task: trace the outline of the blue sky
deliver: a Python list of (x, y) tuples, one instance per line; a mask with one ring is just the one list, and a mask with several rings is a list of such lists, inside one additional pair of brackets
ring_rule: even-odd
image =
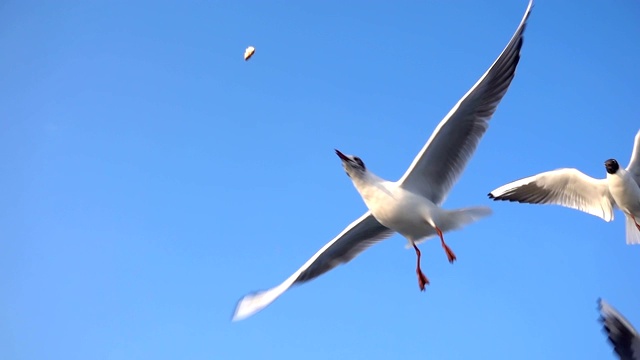
[[(394, 180), (400, 177), (441, 119), (496, 58), (513, 33), (527, 5), (526, 1), (324, 1), (320, 2), (212, 1), (8, 1), (0, 3), (0, 188), (0, 359), (324, 359), (328, 358), (533, 359), (614, 359), (597, 320), (596, 299), (603, 297), (640, 327), (640, 248), (625, 245), (622, 213), (611, 223), (562, 207), (489, 202), (486, 193), (507, 182), (553, 168), (576, 167), (592, 177), (605, 177), (603, 161), (613, 156), (626, 166), (640, 122), (637, 97), (640, 92), (640, 3), (636, 1), (537, 1), (529, 22), (518, 72), (467, 169), (444, 204), (447, 209), (486, 204), (495, 210), (491, 217), (445, 236), (459, 260), (451, 266), (437, 241), (422, 244), (423, 268), (432, 284), (421, 294), (415, 276), (415, 254), (399, 234), (365, 252), (352, 262), (288, 292), (262, 312), (242, 322), (229, 322), (235, 303), (245, 293), (277, 285), (366, 209), (332, 150), (359, 155), (377, 175)], [(249, 63), (241, 59), (248, 44), (258, 49)]]

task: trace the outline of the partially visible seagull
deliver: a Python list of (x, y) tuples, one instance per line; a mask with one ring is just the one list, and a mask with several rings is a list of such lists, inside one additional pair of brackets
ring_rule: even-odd
[(613, 346), (616, 353), (621, 360), (640, 360), (640, 336), (631, 324), (617, 311), (602, 299), (598, 300), (601, 316), (600, 321), (601, 321), (610, 341)]
[(292, 275), (281, 284), (271, 289), (248, 295), (239, 301), (234, 313), (233, 320), (243, 319), (266, 307), (290, 287), (313, 279), (341, 264), (348, 262), (370, 246), (387, 238), (397, 232), (405, 236), (417, 254), (417, 271), (419, 286), (422, 291), (429, 281), (420, 269), (420, 251), (415, 244), (437, 234), (450, 262), (457, 258), (444, 241), (443, 232), (457, 229), (490, 214), (490, 208), (476, 207), (449, 211), (440, 207), (451, 188), (458, 179), (489, 125), (489, 121), (512, 81), (519, 61), (525, 27), (532, 5), (531, 0), (515, 33), (499, 57), (479, 80), (450, 111), (438, 125), (429, 139), (400, 180), (392, 182), (379, 178), (367, 169), (360, 158), (335, 151), (342, 161), (344, 168), (364, 200), (369, 210), (323, 247)]
[(640, 244), (640, 130), (636, 135), (630, 162), (626, 169), (622, 169), (616, 159), (608, 159), (604, 163), (607, 174), (605, 179), (595, 179), (588, 176), (576, 169), (566, 168), (542, 173), (506, 184), (492, 191), (487, 195), (492, 199), (514, 201), (522, 203), (541, 204), (555, 204), (579, 210), (599, 217), (608, 222), (614, 219), (613, 209), (616, 205), (626, 216), (626, 244)]

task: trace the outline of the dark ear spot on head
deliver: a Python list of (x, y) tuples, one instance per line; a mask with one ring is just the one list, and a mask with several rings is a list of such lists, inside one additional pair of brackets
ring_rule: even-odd
[(361, 167), (363, 168), (361, 169), (366, 169), (364, 164), (362, 160), (358, 157), (354, 157), (354, 161)]

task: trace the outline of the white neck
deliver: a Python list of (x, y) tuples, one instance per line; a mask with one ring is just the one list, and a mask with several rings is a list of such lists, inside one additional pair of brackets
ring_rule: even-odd
[(391, 189), (389, 186), (391, 183), (381, 178), (369, 171), (365, 171), (364, 173), (359, 173), (358, 176), (351, 176), (352, 181), (357, 190), (367, 205), (369, 206), (371, 201), (389, 196), (393, 197)]

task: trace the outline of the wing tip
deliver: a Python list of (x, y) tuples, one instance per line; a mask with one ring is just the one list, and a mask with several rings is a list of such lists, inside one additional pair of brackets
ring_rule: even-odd
[(243, 320), (251, 316), (260, 311), (269, 305), (275, 298), (270, 300), (265, 298), (269, 291), (260, 291), (251, 293), (244, 296), (238, 301), (231, 318), (231, 322), (235, 322)]
[(503, 191), (497, 191), (500, 189), (497, 189), (487, 194), (488, 198), (494, 201), (502, 201), (517, 202), (522, 203), (523, 201), (522, 200), (515, 197), (509, 196), (513, 194), (509, 192), (515, 189), (510, 189)]
[(240, 299), (237, 301), (236, 306), (231, 317), (231, 322), (236, 322), (245, 319), (253, 314), (249, 313), (251, 312), (246, 311), (246, 299), (252, 297), (253, 293), (248, 295), (244, 296)]
[[(605, 300), (600, 297), (598, 297), (596, 301), (597, 305), (597, 308), (600, 313), (602, 313), (604, 308), (605, 310), (608, 305), (608, 304)], [(601, 315), (601, 321), (605, 320), (604, 319)]]
[(607, 302), (600, 298), (599, 297), (598, 302), (599, 311), (603, 322), (612, 321), (618, 322), (622, 326), (633, 336), (637, 336), (637, 331), (629, 321), (616, 309)]

